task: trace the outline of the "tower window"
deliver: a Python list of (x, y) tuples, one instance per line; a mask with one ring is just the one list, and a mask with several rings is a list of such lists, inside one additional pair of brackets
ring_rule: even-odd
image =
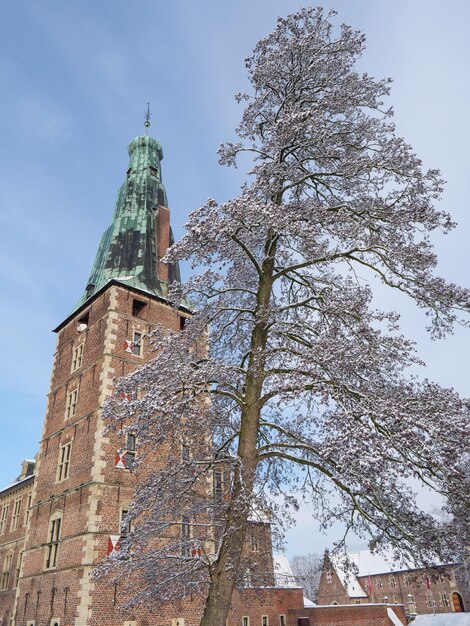
[(59, 453), (59, 461), (57, 471), (57, 482), (67, 479), (69, 476), (70, 465), (71, 447), (71, 442), (61, 446)]
[(183, 462), (189, 462), (190, 458), (190, 447), (188, 443), (183, 441), (182, 445), (181, 454), (181, 458)]
[(190, 526), (188, 517), (183, 517), (181, 524), (181, 553), (183, 557), (190, 557), (190, 547), (189, 543), (190, 537)]
[(81, 367), (83, 358), (83, 343), (81, 343), (73, 349), (72, 360), (71, 372), (73, 372), (77, 370), (77, 369)]
[(57, 564), (58, 551), (60, 538), (61, 526), (62, 521), (61, 517), (57, 517), (50, 521), (48, 541), (46, 553), (46, 557), (45, 568), (50, 569), (55, 568)]
[(134, 466), (136, 453), (136, 435), (133, 433), (128, 433), (126, 437), (126, 446), (125, 461), (126, 469), (130, 469)]
[(122, 539), (126, 538), (131, 531), (131, 520), (127, 517), (128, 515), (128, 511), (127, 509), (123, 509), (121, 510), (120, 519), (120, 533), (121, 539)]
[(78, 395), (78, 387), (67, 394), (66, 398), (65, 419), (68, 419), (74, 416), (76, 412), (76, 408)]
[(213, 480), (214, 498), (216, 502), (221, 502), (223, 495), (223, 478), (221, 470), (215, 470), (213, 476)]
[(152, 176), (157, 177), (158, 177), (158, 169), (154, 167), (150, 166), (149, 169), (150, 172)]
[(132, 308), (132, 315), (136, 317), (140, 317), (140, 319), (143, 315), (144, 310), (146, 306), (146, 303), (142, 301), (135, 299), (133, 299)]
[(137, 356), (141, 356), (142, 354), (142, 333), (137, 331), (134, 331), (133, 336), (133, 344), (132, 348), (133, 354)]
[(180, 331), (183, 331), (185, 327), (187, 318), (184, 316), (179, 316), (179, 319)]

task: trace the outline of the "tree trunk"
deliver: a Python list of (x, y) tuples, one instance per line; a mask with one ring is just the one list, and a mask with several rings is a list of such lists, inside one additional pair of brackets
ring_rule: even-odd
[(276, 244), (274, 238), (270, 236), (266, 245), (266, 255), (260, 276), (255, 315), (255, 324), (252, 332), (250, 357), (245, 382), (245, 409), (242, 413), (238, 447), (239, 466), (236, 467), (233, 488), (227, 513), (223, 539), (217, 561), (212, 571), (212, 577), (200, 626), (225, 626), (230, 608), (232, 596), (239, 573), (240, 562), (245, 538), (257, 464), (257, 442), (261, 409), (260, 404), (264, 379), (265, 350), (267, 338), (267, 330), (265, 314), (269, 310)]

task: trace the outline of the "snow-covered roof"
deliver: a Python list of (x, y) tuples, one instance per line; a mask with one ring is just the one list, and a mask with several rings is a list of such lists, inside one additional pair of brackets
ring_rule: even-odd
[(412, 622), (413, 626), (470, 626), (470, 613), (445, 613), (447, 614), (429, 615), (418, 615), (414, 621)]
[(23, 483), (27, 481), (32, 479), (34, 477), (34, 473), (29, 475), (21, 479), (19, 479), (13, 482), (1, 489), (0, 490), (0, 495), (5, 491), (6, 491), (14, 487), (18, 487), (19, 486)]
[(299, 588), (300, 586), (297, 582), (292, 571), (289, 561), (285, 555), (273, 555), (273, 560), (275, 580), (275, 587), (292, 588)]
[[(339, 578), (349, 597), (354, 598), (366, 598), (368, 596), (359, 582), (354, 572), (349, 569), (346, 569), (342, 560), (338, 557), (333, 556), (331, 559), (332, 563)], [(352, 554), (348, 555), (355, 565), (356, 563), (352, 558)]]
[(318, 605), (312, 601), (305, 596), (303, 596), (303, 598), (304, 608), (308, 608), (315, 607)]
[(349, 597), (354, 598), (364, 598), (369, 596), (357, 578), (361, 577), (366, 577), (381, 574), (397, 572), (406, 569), (414, 569), (412, 564), (405, 565), (400, 562), (394, 561), (391, 555), (389, 556), (378, 554), (374, 554), (367, 550), (348, 554), (349, 561), (357, 568), (356, 572), (347, 567), (343, 555), (331, 555), (331, 561), (337, 574)]
[(372, 553), (368, 550), (364, 550), (356, 553), (347, 553), (350, 559), (358, 569), (358, 577), (390, 573), (416, 568), (415, 564), (410, 562), (405, 564), (399, 561), (396, 561), (391, 554), (387, 555)]

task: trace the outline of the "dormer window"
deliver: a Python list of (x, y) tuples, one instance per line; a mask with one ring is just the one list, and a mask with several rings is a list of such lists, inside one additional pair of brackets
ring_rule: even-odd
[(158, 169), (154, 167), (150, 166), (149, 165), (149, 170), (151, 175), (158, 178)]

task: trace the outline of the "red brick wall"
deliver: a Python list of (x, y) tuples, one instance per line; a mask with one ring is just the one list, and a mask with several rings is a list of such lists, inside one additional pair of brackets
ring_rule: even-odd
[[(384, 596), (387, 596), (390, 602), (408, 605), (409, 601), (408, 594), (413, 596), (415, 608), (418, 614), (428, 614), (433, 612), (432, 603), (434, 602), (434, 609), (436, 613), (446, 613), (452, 611), (452, 595), (454, 591), (462, 594), (451, 567), (449, 570), (441, 569), (430, 575), (429, 590), (426, 581), (429, 576), (422, 570), (411, 570), (387, 574), (370, 576), (373, 594), (369, 601), (381, 602)], [(359, 579), (366, 587), (368, 583), (364, 577)]]
[[(387, 614), (387, 607), (378, 605), (351, 605), (341, 606), (337, 606), (317, 607), (300, 610), (294, 609), (290, 612), (288, 626), (297, 626), (299, 617), (309, 617), (310, 626), (392, 626), (392, 623)], [(400, 606), (390, 607), (405, 626), (406, 623), (404, 609)]]
[[(26, 511), (29, 497), (32, 491), (34, 478), (32, 477), (0, 494), (0, 517), (4, 506), (8, 504), (8, 513), (4, 530), (0, 535), (0, 585), (5, 580), (4, 575), (7, 556), (11, 555), (11, 565), (8, 569), (8, 581), (5, 589), (0, 589), (0, 617), (3, 624), (7, 624), (12, 615), (16, 591), (17, 571), (20, 555), (23, 551), (26, 531)], [(15, 502), (21, 499), (20, 512), (16, 529), (12, 530), (12, 524)]]
[[(356, 601), (349, 598), (344, 587), (335, 570), (327, 561), (323, 568), (320, 579), (317, 596), (317, 603), (322, 605), (339, 604), (348, 604)], [(366, 597), (362, 602), (367, 601)]]
[(297, 626), (296, 615), (302, 613), (303, 609), (303, 590), (299, 588), (290, 589), (272, 588), (259, 589), (251, 588), (235, 590), (232, 600), (232, 605), (227, 622), (227, 626), (242, 626), (242, 617), (246, 616), (250, 618), (250, 626), (262, 626), (262, 617), (267, 615), (269, 622), (269, 626), (280, 626), (280, 615), (285, 615), (286, 619), (286, 626)]

